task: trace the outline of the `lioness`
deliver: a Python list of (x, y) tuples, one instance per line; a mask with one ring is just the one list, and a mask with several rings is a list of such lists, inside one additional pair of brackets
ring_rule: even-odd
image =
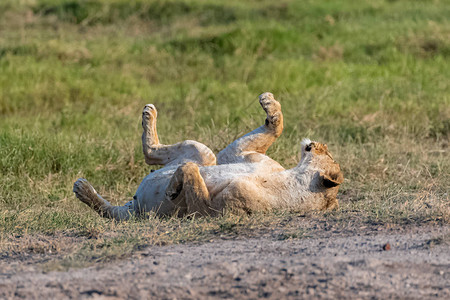
[(265, 93), (259, 96), (259, 101), (267, 116), (265, 124), (238, 139), (229, 145), (216, 156), (208, 147), (198, 142), (190, 140), (171, 145), (160, 144), (156, 129), (157, 111), (153, 104), (145, 105), (142, 116), (142, 125), (143, 129), (142, 142), (146, 164), (166, 166), (149, 174), (142, 182), (132, 200), (123, 206), (113, 206), (99, 195), (87, 180), (81, 178), (75, 182), (73, 190), (77, 198), (92, 208), (103, 217), (119, 220), (126, 220), (133, 216), (141, 216), (148, 212), (153, 211), (161, 215), (169, 215), (176, 214), (180, 216), (188, 214), (217, 215), (229, 210), (238, 213), (249, 213), (255, 211), (268, 211), (274, 209), (285, 209), (299, 211), (330, 209), (338, 207), (337, 193), (343, 178), (339, 165), (333, 159), (325, 144), (304, 139), (301, 144), (301, 159), (296, 167), (286, 170), (277, 162), (265, 155), (268, 148), (281, 135), (283, 128), (283, 117), (280, 103), (276, 101), (271, 93)]

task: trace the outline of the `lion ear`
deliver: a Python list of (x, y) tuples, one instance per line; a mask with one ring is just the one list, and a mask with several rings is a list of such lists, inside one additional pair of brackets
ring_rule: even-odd
[(323, 185), (327, 188), (330, 188), (335, 187), (343, 183), (344, 179), (342, 174), (340, 171), (339, 173), (331, 174), (320, 173), (320, 176), (322, 180)]

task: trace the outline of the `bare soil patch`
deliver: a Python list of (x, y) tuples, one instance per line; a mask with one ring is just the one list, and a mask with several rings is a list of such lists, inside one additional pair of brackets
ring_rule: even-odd
[(14, 256), (4, 257), (0, 262), (0, 298), (11, 299), (21, 298), (34, 299), (42, 298), (113, 299), (126, 298), (135, 299), (152, 298), (167, 299), (230, 298), (272, 298), (292, 299), (305, 298), (438, 298), (442, 299), (450, 297), (450, 225), (409, 226), (388, 228), (384, 226), (374, 225), (333, 229), (333, 224), (324, 224), (320, 222), (311, 222), (311, 230), (304, 234), (281, 234), (276, 230), (268, 230), (258, 234), (233, 236), (220, 235), (205, 243), (198, 242), (165, 246), (152, 246), (133, 253), (130, 257), (106, 263), (98, 263), (86, 268), (74, 268), (64, 271), (46, 271), (43, 262), (56, 259), (49, 254), (30, 255), (23, 259)]

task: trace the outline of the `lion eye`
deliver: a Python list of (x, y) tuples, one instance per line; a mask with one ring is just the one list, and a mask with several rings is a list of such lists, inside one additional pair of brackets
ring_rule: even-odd
[(311, 151), (312, 147), (312, 144), (310, 144), (305, 147), (305, 151), (309, 151), (307, 152)]

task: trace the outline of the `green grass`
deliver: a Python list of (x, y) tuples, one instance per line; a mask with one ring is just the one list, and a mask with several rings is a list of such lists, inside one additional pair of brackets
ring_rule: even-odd
[[(72, 192), (72, 184), (79, 177), (86, 177), (112, 202), (121, 204), (131, 199), (140, 181), (152, 169), (145, 165), (140, 144), (140, 113), (145, 103), (154, 103), (159, 111), (158, 127), (162, 142), (171, 143), (186, 139), (194, 139), (205, 143), (217, 152), (238, 136), (262, 124), (264, 116), (257, 102), (257, 95), (270, 90), (282, 104), (285, 116), (285, 132), (268, 153), (289, 168), (298, 162), (299, 142), (304, 137), (326, 142), (343, 169), (346, 179), (341, 189), (341, 209), (322, 216), (339, 221), (352, 218), (371, 223), (418, 224), (431, 221), (449, 223), (449, 202), (450, 160), (448, 150), (450, 130), (450, 1), (324, 1), (238, 1), (186, 0), (182, 1), (124, 0), (52, 0), (18, 1), (7, 0), (0, 3), (0, 235), (3, 242), (16, 235), (74, 232), (81, 236), (92, 228), (109, 226), (110, 221), (102, 220), (76, 200)], [(133, 237), (131, 244), (153, 244), (196, 240), (203, 235), (201, 228), (182, 223), (175, 230), (169, 225), (178, 220), (164, 219), (155, 222), (181, 235), (166, 240), (159, 230), (145, 238)], [(234, 230), (234, 224), (223, 225), (220, 220), (207, 219), (195, 221), (220, 230)], [(284, 233), (286, 237), (305, 236), (301, 231)], [(139, 221), (134, 225), (144, 230), (149, 221)], [(110, 233), (118, 228), (102, 230)]]

